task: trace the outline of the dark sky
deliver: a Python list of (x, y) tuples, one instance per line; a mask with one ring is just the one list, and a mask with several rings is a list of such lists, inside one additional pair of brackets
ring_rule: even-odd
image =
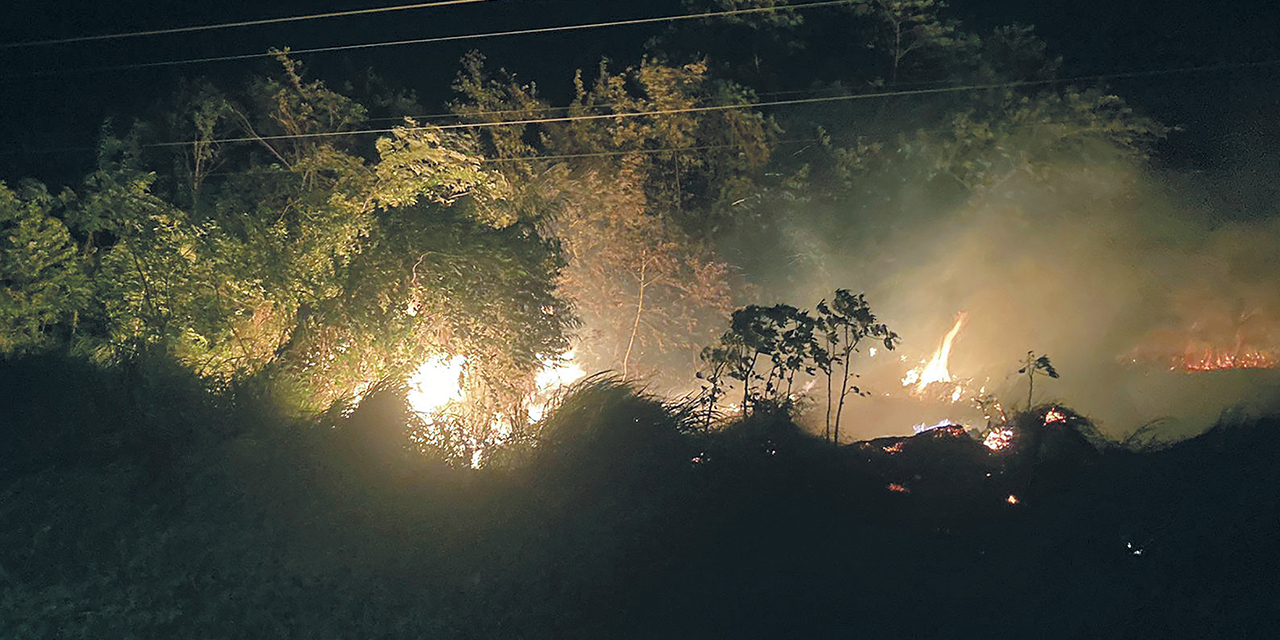
[[(0, 50), (0, 180), (31, 176), (55, 182), (72, 182), (91, 164), (94, 139), (103, 119), (113, 115), (125, 122), (168, 94), (179, 76), (203, 75), (233, 83), (268, 63), (253, 60), (113, 71), (66, 71), (115, 65), (262, 52), (271, 47), (307, 48), (672, 15), (682, 11), (679, 0), (621, 3), (580, 0), (507, 0), (449, 7), (184, 34)], [(1026, 2), (1022, 0), (953, 0), (950, 12), (981, 32), (996, 24), (1031, 23), (1066, 61), (1066, 76), (1280, 59), (1280, 3), (1259, 0), (1225, 3), (1091, 0), (1057, 3)], [(646, 25), (564, 33), (394, 47), (301, 56), (316, 77), (333, 79), (371, 67), (390, 81), (417, 90), (429, 112), (440, 110), (462, 53), (476, 47), (494, 63), (515, 70), (521, 79), (536, 80), (553, 99), (564, 95), (574, 68), (593, 67), (604, 54), (624, 64), (638, 60), (644, 42), (661, 31), (661, 25)], [(1113, 80), (1115, 91), (1166, 122), (1186, 127), (1165, 149), (1166, 160), (1184, 167), (1214, 170), (1230, 166), (1233, 154), (1254, 153), (1279, 141), (1280, 65)], [(397, 4), (388, 0), (181, 3), (20, 0), (0, 13), (0, 44), (317, 13)], [(801, 89), (808, 83), (803, 69), (786, 69)]]

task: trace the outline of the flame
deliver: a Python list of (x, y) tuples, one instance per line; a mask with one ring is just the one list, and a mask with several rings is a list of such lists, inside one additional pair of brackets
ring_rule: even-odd
[(1209, 371), (1246, 368), (1273, 368), (1278, 365), (1274, 357), (1244, 345), (1238, 345), (1233, 350), (1217, 349), (1210, 346), (1187, 345), (1180, 362), (1175, 362), (1173, 369), (1177, 369), (1179, 364), (1188, 371)]
[[(908, 372), (901, 382), (905, 387), (914, 384), (916, 393), (923, 393), (928, 386), (935, 383), (951, 382), (952, 378), (948, 368), (949, 354), (954, 340), (967, 320), (967, 313), (962, 311), (957, 313), (955, 322), (939, 344), (932, 357), (927, 363)], [(958, 400), (962, 393), (961, 387), (957, 386), (951, 395), (954, 401)]]
[[(1130, 363), (1162, 363), (1173, 371), (1204, 372), (1232, 369), (1267, 369), (1280, 367), (1280, 347), (1275, 339), (1280, 334), (1266, 315), (1246, 314), (1234, 319), (1214, 318), (1209, 321), (1196, 322), (1185, 328), (1166, 327), (1149, 332), (1126, 356)], [(1234, 326), (1234, 340), (1229, 337)]]
[(428, 359), (419, 366), (408, 381), (409, 391), (406, 398), (413, 411), (423, 416), (433, 416), (442, 411), (448, 404), (461, 400), (463, 396), (462, 377), (466, 361), (465, 356), (438, 355)]
[(1013, 494), (1009, 494), (1005, 500), (1008, 504), (1013, 505), (1018, 505), (1021, 501), (1017, 496)]
[[(465, 414), (466, 392), (465, 380), (467, 360), (466, 356), (442, 354), (429, 358), (418, 367), (407, 381), (409, 389), (406, 399), (411, 409), (436, 429), (450, 430), (451, 418), (444, 415), (448, 409), (459, 415)], [(585, 376), (585, 371), (573, 362), (574, 353), (570, 351), (563, 354), (544, 358), (542, 368), (535, 377), (535, 393), (527, 399), (527, 412), (522, 420), (528, 424), (542, 419), (554, 391)], [(448, 436), (463, 440), (470, 453), (470, 466), (477, 469), (485, 464), (491, 448), (508, 440), (521, 420), (499, 413), (487, 418), (482, 437), (465, 433)]]
[(1066, 414), (1057, 408), (1055, 407), (1046, 412), (1043, 419), (1043, 424), (1047, 426), (1055, 423), (1066, 422), (1067, 418)]
[(1014, 437), (1014, 433), (1011, 429), (1003, 428), (995, 428), (990, 431), (984, 439), (982, 444), (992, 451), (1002, 451), (1009, 448), (1013, 443)]
[(899, 493), (911, 493), (910, 489), (899, 483), (890, 483), (885, 486), (888, 491)]
[(528, 412), (529, 420), (534, 423), (544, 417), (552, 392), (559, 388), (570, 384), (584, 377), (587, 373), (582, 368), (573, 362), (575, 352), (571, 350), (559, 356), (543, 359), (543, 369), (537, 374), (535, 381), (537, 392), (533, 401), (529, 403)]

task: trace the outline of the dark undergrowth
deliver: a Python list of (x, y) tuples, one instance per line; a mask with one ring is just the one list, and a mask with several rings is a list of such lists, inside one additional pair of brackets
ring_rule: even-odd
[(1044, 426), (1044, 406), (1021, 417), (1020, 448), (995, 455), (955, 428), (838, 447), (805, 434), (779, 411), (705, 431), (687, 413), (607, 377), (580, 384), (542, 426), (538, 446), (487, 470), (460, 469), (404, 450), (393, 395), (343, 418), (305, 420), (279, 415), (253, 383), (216, 391), (162, 364), (110, 371), (63, 359), (30, 358), (0, 363), (0, 385), (7, 397), (0, 419), (0, 637), (7, 638), (1028, 638), (1263, 638), (1280, 622), (1280, 555), (1273, 536), (1280, 517), (1280, 418), (1241, 418), (1160, 450), (1136, 451), (1099, 441), (1080, 417)]

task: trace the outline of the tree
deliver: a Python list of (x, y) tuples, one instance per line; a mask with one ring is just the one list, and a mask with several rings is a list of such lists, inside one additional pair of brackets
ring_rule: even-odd
[[(671, 67), (650, 61), (616, 75), (603, 65), (591, 85), (578, 75), (576, 98), (566, 111), (574, 121), (539, 125), (486, 126), (480, 134), (482, 148), (498, 160), (496, 166), (516, 188), (513, 201), (542, 215), (540, 223), (561, 243), (568, 261), (559, 290), (574, 303), (584, 322), (578, 360), (598, 368), (620, 368), (625, 376), (645, 375), (651, 384), (682, 386), (688, 376), (660, 376), (676, 362), (686, 366), (712, 335), (705, 330), (731, 311), (729, 269), (716, 255), (708, 236), (725, 201), (767, 158), (768, 127), (762, 119), (751, 113), (662, 113), (636, 117), (631, 114), (677, 111), (709, 102), (742, 101), (742, 96), (707, 77), (704, 66)], [(500, 72), (496, 79), (483, 68), (483, 57), (473, 53), (465, 58), (455, 87), (462, 97), (453, 109), (468, 120), (487, 124), (544, 117), (551, 108), (537, 96), (536, 89)], [(627, 118), (601, 118), (610, 114), (629, 114)]]
[[(715, 404), (723, 395), (724, 375), (743, 384), (742, 413), (748, 416), (752, 406), (764, 403), (787, 407), (791, 402), (796, 376), (802, 374), (811, 376), (821, 370), (826, 378), (827, 396), (825, 437), (838, 443), (840, 419), (848, 393), (862, 394), (858, 387), (850, 387), (851, 359), (862, 341), (869, 338), (881, 342), (886, 349), (894, 349), (899, 338), (873, 315), (862, 294), (855, 295), (841, 288), (835, 294), (830, 305), (824, 300), (817, 305), (818, 317), (814, 317), (807, 311), (783, 304), (766, 307), (752, 305), (736, 310), (731, 317), (730, 326), (716, 345), (705, 348), (701, 356), (704, 368), (697, 377), (705, 381), (703, 399), (708, 406), (706, 421), (708, 425)], [(836, 367), (841, 369), (838, 389), (833, 389)], [(768, 365), (763, 374), (758, 367), (763, 360)], [(833, 422), (831, 409), (833, 400), (837, 403)]]
[(1031, 411), (1034, 386), (1034, 379), (1036, 375), (1047, 375), (1048, 377), (1056, 379), (1059, 375), (1050, 362), (1049, 358), (1045, 355), (1036, 356), (1034, 352), (1028, 351), (1025, 359), (1017, 373), (1027, 376), (1028, 382), (1028, 396), (1027, 411)]
[[(562, 352), (575, 316), (554, 291), (563, 264), (558, 244), (545, 238), (504, 174), (487, 166), (474, 137), (408, 121), (377, 141), (345, 135), (364, 120), (364, 108), (320, 82), (306, 79), (300, 66), (283, 55), (280, 75), (255, 79), (240, 91), (225, 92), (206, 84), (187, 91), (174, 102), (183, 110), (135, 125), (123, 139), (104, 129), (99, 165), (76, 194), (64, 196), (72, 257), (83, 264), (94, 292), (81, 317), (81, 338), (100, 359), (123, 359), (144, 351), (161, 350), (205, 377), (223, 380), (261, 374), (298, 409), (319, 410), (338, 398), (357, 396), (374, 381), (399, 376), (433, 353), (465, 354), (483, 413), (513, 415), (543, 359)], [(52, 247), (57, 230), (46, 225)]]
[(53, 215), (54, 209), (65, 201), (65, 197), (52, 197), (43, 185), (25, 182), (15, 192), (0, 181), (0, 356), (44, 347), (49, 341), (50, 333), (60, 326), (75, 329), (76, 321), (89, 296), (89, 287), (72, 238), (62, 221)]
[[(825, 436), (838, 444), (840, 420), (848, 392), (862, 393), (858, 387), (849, 387), (851, 358), (863, 340), (868, 338), (881, 342), (886, 349), (893, 350), (898, 340), (897, 334), (889, 330), (887, 326), (879, 322), (866, 302), (864, 293), (855, 295), (844, 289), (837, 289), (829, 307), (824, 299), (817, 305), (818, 317), (817, 324), (822, 333), (823, 343), (820, 348), (813, 351), (816, 365), (826, 376), (827, 398)], [(832, 421), (831, 406), (833, 395), (832, 384), (835, 366), (841, 369), (834, 422)]]

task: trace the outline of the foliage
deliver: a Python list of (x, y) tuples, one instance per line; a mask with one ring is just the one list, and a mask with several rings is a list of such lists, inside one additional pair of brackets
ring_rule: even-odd
[(889, 60), (887, 86), (891, 88), (898, 84), (900, 73), (909, 66), (918, 73), (930, 63), (937, 64), (964, 57), (977, 47), (977, 38), (962, 31), (956, 21), (942, 21), (937, 12), (947, 4), (938, 0), (870, 0), (865, 10), (877, 24), (878, 38), (867, 47), (882, 50)]
[[(519, 185), (513, 197), (523, 208), (541, 213), (540, 222), (561, 243), (568, 261), (559, 285), (562, 294), (573, 301), (584, 322), (584, 343), (576, 357), (598, 369), (618, 367), (627, 378), (642, 374), (659, 385), (676, 387), (683, 381), (661, 378), (660, 371), (687, 366), (698, 346), (710, 337), (704, 329), (731, 309), (729, 271), (712, 248), (709, 234), (769, 156), (769, 128), (763, 118), (741, 109), (700, 113), (664, 113), (710, 104), (740, 103), (746, 99), (741, 89), (710, 79), (704, 65), (669, 66), (650, 61), (615, 75), (604, 64), (590, 86), (579, 73), (574, 101), (567, 109), (568, 122), (484, 127), (481, 148), (497, 159), (508, 184)], [(551, 109), (534, 90), (499, 71), (496, 78), (483, 68), (483, 57), (473, 53), (465, 59), (455, 87), (462, 96), (453, 109), (469, 121), (487, 123), (545, 118)], [(612, 119), (608, 115), (648, 113), (655, 115)]]
[(1034, 389), (1034, 380), (1036, 375), (1047, 375), (1048, 377), (1056, 379), (1059, 375), (1046, 355), (1041, 355), (1037, 356), (1034, 352), (1028, 350), (1026, 358), (1016, 373), (1026, 376), (1028, 381), (1028, 400), (1027, 407), (1031, 407), (1032, 397)]
[[(863, 294), (854, 295), (844, 289), (837, 289), (829, 306), (824, 299), (816, 306), (819, 316), (817, 321), (822, 334), (822, 343), (820, 347), (811, 350), (814, 363), (826, 376), (827, 386), (827, 396), (825, 436), (835, 442), (840, 442), (839, 431), (840, 421), (848, 391), (861, 395), (861, 391), (857, 386), (849, 387), (851, 357), (864, 339), (880, 341), (887, 350), (893, 350), (898, 342), (898, 336), (872, 314)], [(840, 383), (837, 394), (832, 393), (833, 374), (836, 367), (840, 368)], [(838, 398), (833, 422), (831, 411), (832, 397)]]
[(62, 221), (52, 214), (65, 198), (51, 196), (41, 184), (23, 183), (16, 192), (0, 181), (0, 356), (40, 349), (49, 341), (49, 335), (58, 325), (75, 327), (78, 314), (88, 302), (89, 287), (72, 238)]
[[(882, 343), (886, 349), (893, 350), (899, 338), (872, 314), (863, 294), (854, 295), (844, 288), (836, 291), (830, 306), (824, 299), (817, 305), (818, 317), (786, 304), (764, 307), (752, 305), (736, 310), (731, 317), (730, 326), (716, 345), (704, 348), (700, 357), (705, 368), (697, 374), (703, 381), (704, 424), (709, 425), (713, 409), (725, 392), (725, 376), (742, 384), (742, 416), (749, 416), (760, 407), (790, 408), (797, 375), (811, 376), (820, 371), (827, 379), (826, 437), (838, 442), (840, 417), (849, 391), (860, 394), (858, 387), (850, 387), (851, 359), (863, 340), (872, 339)], [(840, 372), (838, 389), (832, 388), (837, 368)], [(831, 403), (837, 402), (833, 421)]]

